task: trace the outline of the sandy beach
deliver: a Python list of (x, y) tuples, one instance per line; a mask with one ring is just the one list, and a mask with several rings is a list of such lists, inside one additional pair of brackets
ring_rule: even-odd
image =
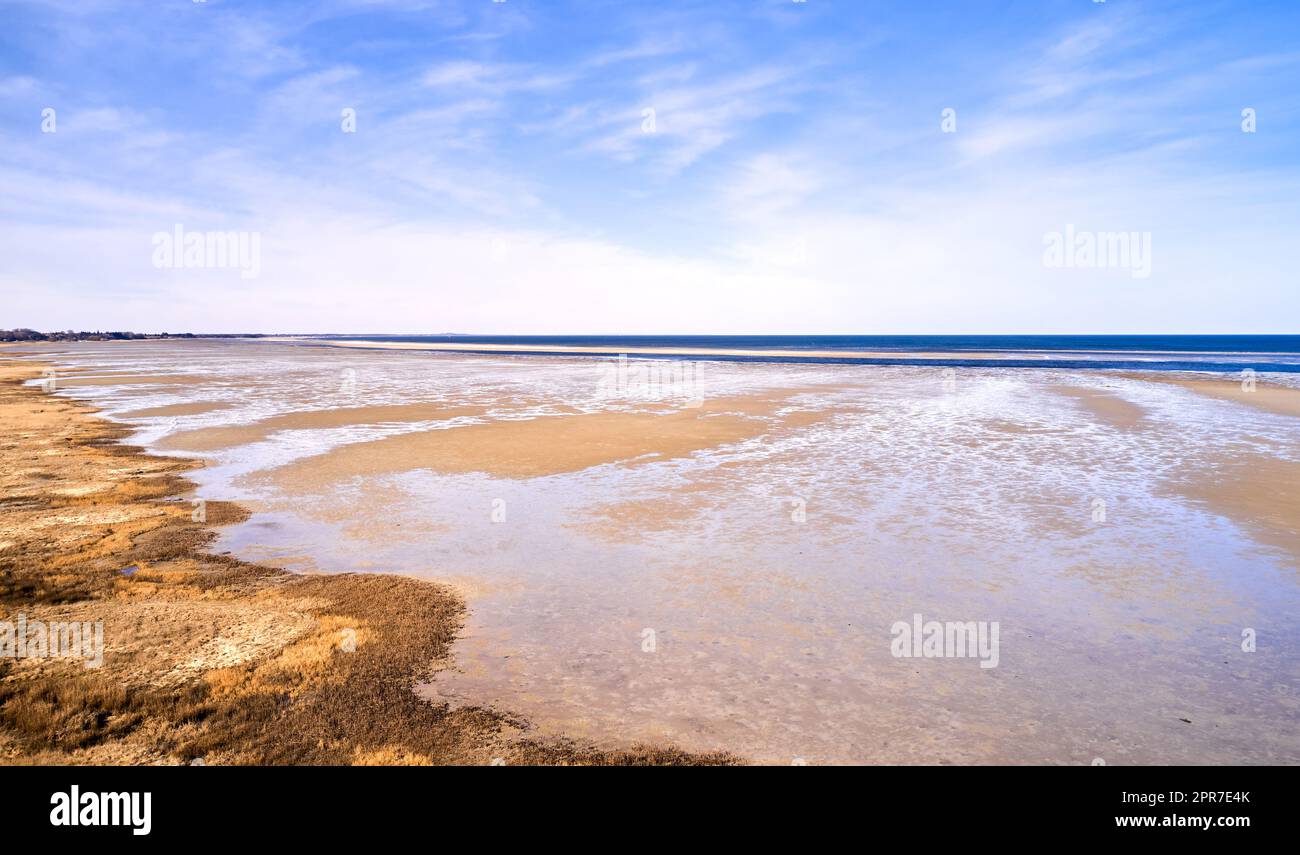
[[(8, 477), (0, 540), (9, 612), (92, 615), (104, 620), (108, 655), (97, 673), (58, 661), (9, 665), (3, 749), (9, 762), (259, 762), (600, 763), (613, 762), (1006, 763), (1297, 762), (1295, 657), (1300, 509), (1300, 389), (1262, 377), (1253, 391), (1237, 395), (1230, 378), (1175, 373), (906, 367), (710, 363), (687, 388), (608, 393), (598, 363), (579, 357), (303, 347), (283, 342), (202, 342), (33, 346), (5, 366), (6, 448)], [(1001, 624), (999, 664), (891, 656), (889, 626), (917, 615)], [(42, 697), (56, 678), (110, 711), (77, 737)], [(1240, 649), (1243, 627), (1270, 640), (1248, 656)], [(206, 502), (207, 523), (191, 520), (194, 499)], [(357, 652), (338, 651), (345, 630)]]
[[(535, 741), (523, 736), (524, 722), (504, 712), (483, 708), (448, 709), (416, 698), (413, 683), (446, 657), (463, 621), (464, 601), (449, 587), (407, 577), (355, 574), (300, 576), (207, 550), (216, 528), (248, 518), (244, 510), (230, 502), (206, 501), (197, 520), (191, 459), (154, 456), (120, 442), (129, 431), (97, 417), (93, 408), (20, 384), (42, 376), (48, 365), (8, 361), (0, 350), (0, 418), (5, 426), (0, 454), (0, 602), (7, 618), (20, 613), (30, 625), (72, 621), (102, 622), (105, 650), (101, 666), (91, 669), (75, 658), (0, 659), (0, 764), (485, 764), (493, 762), (557, 764), (668, 764), (736, 761), (721, 755), (698, 756), (654, 747), (613, 753), (559, 740)], [(162, 414), (197, 411), (192, 407), (163, 407)]]

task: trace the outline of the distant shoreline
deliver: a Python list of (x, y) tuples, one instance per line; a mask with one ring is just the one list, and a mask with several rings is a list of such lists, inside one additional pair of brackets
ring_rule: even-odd
[[(539, 343), (520, 341), (401, 341), (385, 339), (331, 338), (308, 336), (263, 336), (258, 341), (301, 345), (361, 349), (422, 351), (476, 354), (572, 356), (622, 356), (642, 358), (685, 358), (732, 361), (765, 361), (910, 366), (924, 365), (960, 367), (1084, 368), (1100, 370), (1158, 370), (1236, 372), (1249, 368), (1258, 372), (1300, 373), (1300, 351), (1223, 351), (1020, 349), (1016, 348), (977, 350), (899, 350), (818, 348), (639, 345), (635, 343), (640, 337), (628, 337), (626, 342), (593, 344)], [(1198, 358), (1224, 356), (1225, 362)]]
[(139, 333), (128, 331), (53, 331), (47, 333), (25, 328), (8, 330), (0, 330), (0, 343), (11, 344), (92, 341), (189, 340), (203, 338), (241, 338), (260, 337), (260, 334), (206, 334), (184, 333)]

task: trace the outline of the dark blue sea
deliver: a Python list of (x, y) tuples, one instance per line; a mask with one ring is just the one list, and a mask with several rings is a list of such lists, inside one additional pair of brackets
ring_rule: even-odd
[[(1300, 335), (771, 335), (767, 336), (635, 335), (396, 335), (342, 334), (312, 336), (319, 339), (343, 339), (385, 342), (483, 344), (486, 352), (503, 345), (542, 345), (575, 348), (571, 355), (587, 355), (575, 349), (589, 347), (627, 348), (683, 348), (733, 350), (875, 351), (889, 354), (870, 358), (855, 356), (728, 355), (692, 356), (637, 354), (637, 358), (682, 358), (739, 361), (1007, 367), (1223, 371), (1239, 371), (1249, 368), (1258, 371), (1300, 373)], [(924, 358), (920, 354), (939, 351), (948, 355), (942, 358)], [(995, 357), (962, 358), (964, 354), (999, 354)]]

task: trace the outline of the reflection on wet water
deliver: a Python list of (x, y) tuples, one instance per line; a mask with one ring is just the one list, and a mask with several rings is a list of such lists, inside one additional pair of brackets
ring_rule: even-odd
[[(594, 360), (330, 350), (248, 342), (65, 345), (52, 358), (81, 381), (65, 390), (137, 425), (137, 441), (186, 454), (185, 436), (205, 437), (207, 467), (193, 474), (203, 496), (240, 501), (256, 513), (224, 532), (214, 549), (299, 570), (403, 572), (451, 582), (467, 593), (471, 612), (453, 664), (421, 691), (452, 703), (499, 703), (543, 730), (610, 742), (669, 740), (689, 748), (723, 748), (771, 762), (881, 762), (1216, 763), (1300, 761), (1297, 556), (1197, 490), (1233, 461), (1234, 478), (1300, 458), (1300, 420), (1135, 377), (1071, 370), (961, 369), (954, 379), (935, 368), (705, 363), (702, 419), (727, 418), (747, 428), (701, 448), (531, 477), (446, 468), (516, 434), (487, 426), (506, 420), (671, 410), (679, 404), (602, 398)], [(984, 670), (971, 658), (895, 658), (890, 627), (917, 614), (938, 621), (998, 621), (999, 667)], [(572, 433), (528, 430), (512, 454), (573, 459)], [(374, 439), (432, 435), (404, 447), (401, 466), (366, 459)], [(680, 439), (669, 429), (636, 440), (668, 448)], [(347, 469), (320, 454), (353, 445)], [(1258, 630), (1257, 652), (1241, 651), (1244, 628)], [(303, 417), (302, 412), (344, 408), (350, 414)], [(153, 381), (112, 383), (118, 371)]]

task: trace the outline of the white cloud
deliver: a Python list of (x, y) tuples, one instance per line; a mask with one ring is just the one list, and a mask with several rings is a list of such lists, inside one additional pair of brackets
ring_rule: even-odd
[[(84, 50), (159, 51), (173, 64), (201, 55), (218, 91), (232, 93), (215, 131), (206, 104), (187, 116), (95, 79), (60, 100), (59, 135), (40, 136), (34, 116), (0, 151), (0, 243), (8, 325), (254, 331), (791, 332), (1256, 330), (1300, 322), (1282, 250), (1296, 226), (1294, 169), (1252, 154), (1274, 138), (1236, 133), (1233, 89), (1295, 64), (1287, 51), (1211, 63), (1144, 47), (1152, 38), (1144, 19), (1107, 17), (1035, 44), (969, 81), (893, 80), (845, 69), (796, 36), (806, 10), (781, 10), (797, 60), (720, 40), (708, 14), (671, 10), (623, 40), (603, 32), (577, 49), (510, 53), (506, 44), (451, 44), (458, 36), (521, 32), (541, 10), (336, 0), (300, 18), (275, 9), (242, 17), (221, 8), (168, 7), (166, 21), (205, 20), (189, 37), (150, 45), (142, 32), (121, 33), (107, 7), (63, 13), (58, 44)], [(157, 271), (150, 266), (149, 236), (176, 223), (192, 229), (251, 229), (263, 234), (262, 274), (251, 282), (224, 271)], [(313, 26), (381, 7), (412, 23), (434, 17), (441, 62), (366, 53), (312, 55)], [(1042, 265), (1042, 234), (1065, 227), (1153, 232), (1154, 274), (1139, 283), (1110, 271), (1048, 270)], [(0, 97), (59, 87), (41, 74), (0, 79)], [(961, 94), (958, 134), (940, 135), (937, 109), (948, 104), (946, 86)], [(1227, 116), (1207, 118), (1180, 106), (1209, 104), (1224, 85)], [(338, 129), (342, 107), (358, 108), (358, 133)], [(1224, 175), (1225, 150), (1240, 158), (1240, 172)], [(642, 129), (645, 108), (655, 109), (654, 133)]]

